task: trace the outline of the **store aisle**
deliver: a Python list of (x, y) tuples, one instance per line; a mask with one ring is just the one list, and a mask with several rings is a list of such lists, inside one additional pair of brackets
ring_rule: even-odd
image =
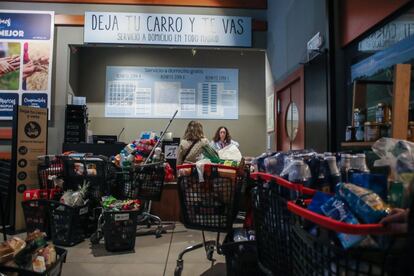
[[(158, 276), (162, 275), (169, 276), (174, 274), (175, 265), (179, 252), (187, 246), (203, 241), (200, 231), (186, 229), (182, 224), (177, 223), (175, 230), (165, 234), (161, 238), (157, 239), (152, 235), (138, 236), (136, 240), (135, 252), (118, 253), (113, 253), (107, 252), (104, 248), (103, 240), (99, 245), (91, 247), (89, 240), (75, 246), (67, 248), (68, 252), (67, 260), (63, 267), (63, 276), (70, 275), (123, 275)], [(201, 275), (206, 276), (225, 275), (225, 257), (215, 254), (216, 262), (212, 268), (211, 263), (206, 259), (204, 250), (200, 249), (186, 255), (184, 259), (184, 267), (183, 276), (188, 276)], [(215, 233), (207, 233), (207, 239), (215, 239)]]

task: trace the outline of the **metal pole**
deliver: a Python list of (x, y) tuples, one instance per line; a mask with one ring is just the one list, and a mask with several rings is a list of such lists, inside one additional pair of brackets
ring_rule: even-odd
[(149, 155), (145, 161), (144, 162), (144, 166), (149, 161), (154, 152), (156, 148), (161, 142), (164, 136), (168, 129), (178, 112), (178, 110), (176, 110), (174, 114), (170, 120), (168, 124), (162, 133), (159, 140), (157, 142), (151, 151)]

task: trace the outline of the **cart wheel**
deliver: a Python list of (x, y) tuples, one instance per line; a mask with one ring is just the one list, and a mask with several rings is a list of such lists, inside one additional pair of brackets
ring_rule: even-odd
[(97, 231), (91, 235), (90, 240), (92, 244), (99, 244), (99, 242), (102, 238), (102, 234), (101, 231)]
[(162, 237), (162, 229), (157, 229), (156, 228), (155, 233), (156, 238), (158, 238)]
[(215, 259), (213, 258), (214, 250), (214, 246), (210, 245), (209, 247), (208, 245), (208, 248), (206, 252), (207, 258), (209, 261), (213, 261), (214, 263)]

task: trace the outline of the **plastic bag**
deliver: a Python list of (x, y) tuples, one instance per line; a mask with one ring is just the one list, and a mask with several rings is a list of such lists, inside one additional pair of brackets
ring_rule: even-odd
[(231, 144), (223, 148), (218, 151), (219, 158), (225, 160), (233, 160), (238, 162), (242, 159), (242, 155), (238, 147), (233, 144)]
[(402, 207), (408, 207), (409, 200), (409, 196), (412, 192), (414, 187), (414, 143), (403, 140), (398, 140), (390, 138), (380, 138), (372, 147), (373, 151), (381, 158), (374, 162), (374, 166), (389, 166), (391, 173), (391, 179), (395, 181), (402, 181), (404, 189), (403, 202)]

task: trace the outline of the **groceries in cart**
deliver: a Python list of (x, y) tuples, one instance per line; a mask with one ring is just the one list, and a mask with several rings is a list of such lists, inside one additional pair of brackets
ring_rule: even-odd
[(13, 237), (0, 244), (0, 261), (1, 265), (0, 268), (11, 266), (25, 267), (35, 272), (42, 273), (44, 272), (57, 261), (57, 256), (55, 248), (53, 244), (47, 244), (45, 237), (46, 235), (38, 230), (28, 234), (24, 241), (18, 237)]
[[(362, 187), (349, 183), (339, 183), (336, 188), (336, 194), (329, 194), (318, 192), (313, 196), (312, 200), (306, 208), (311, 211), (328, 217), (334, 220), (354, 225), (361, 224), (375, 224), (390, 213), (390, 209), (386, 203), (374, 192)], [(365, 236), (342, 233), (338, 232), (336, 235), (340, 242), (343, 248), (347, 249), (356, 246), (377, 246), (373, 239)], [(310, 232), (315, 234), (317, 230), (315, 227), (311, 228)]]
[(372, 150), (381, 158), (373, 163), (375, 167), (389, 166), (390, 170), (390, 178), (391, 180), (389, 189), (390, 193), (389, 195), (391, 203), (396, 207), (405, 208), (409, 207), (409, 195), (414, 193), (414, 143), (404, 140), (400, 140), (389, 138), (381, 138), (372, 146)]
[(139, 210), (141, 205), (141, 204), (140, 200), (118, 200), (114, 197), (112, 196), (102, 197), (102, 205), (104, 209), (104, 210), (117, 211), (128, 211)]
[(149, 156), (151, 152), (157, 144), (159, 138), (155, 132), (147, 131), (142, 132), (139, 139), (133, 141), (124, 147), (124, 148), (120, 153), (115, 156), (113, 161), (116, 166), (122, 168), (126, 168), (143, 163), (147, 159), (145, 158), (152, 157), (151, 161), (155, 162), (163, 160), (161, 148), (156, 148), (153, 155)]
[(89, 187), (89, 183), (85, 182), (84, 180), (84, 184), (76, 191), (69, 190), (64, 192), (61, 198), (60, 197), (60, 202), (64, 204), (72, 207), (77, 206), (84, 206), (87, 202), (87, 194)]

